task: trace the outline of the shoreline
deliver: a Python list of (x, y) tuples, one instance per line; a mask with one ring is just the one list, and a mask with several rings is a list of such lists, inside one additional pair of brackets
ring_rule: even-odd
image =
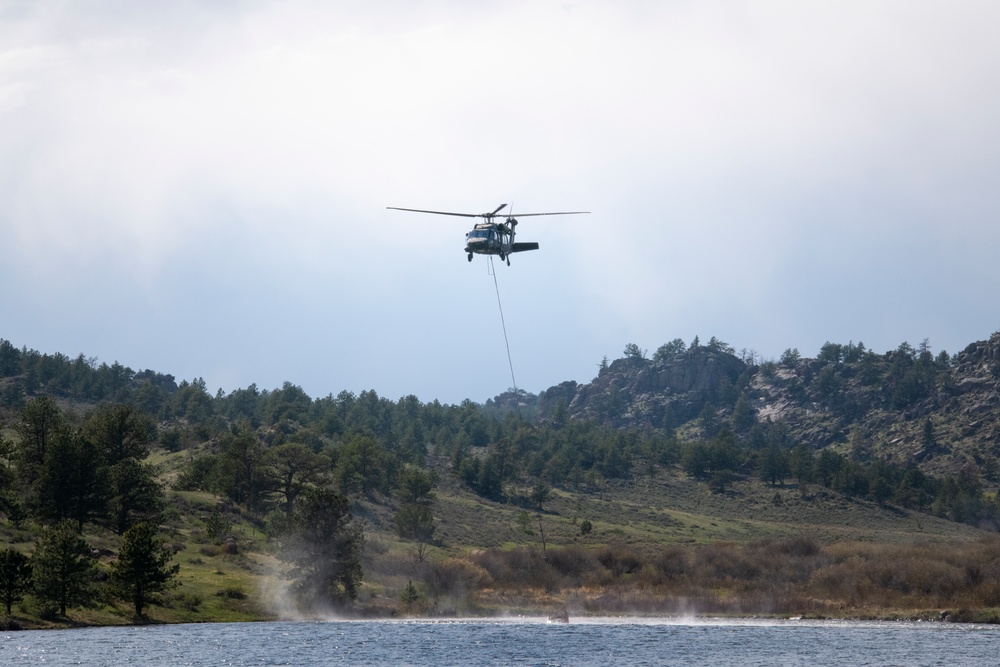
[(251, 623), (391, 622), (462, 623), (492, 622), (531, 623), (559, 625), (578, 624), (748, 625), (773, 623), (832, 624), (896, 623), (903, 624), (924, 623), (931, 624), (1000, 626), (1000, 610), (994, 608), (974, 610), (958, 609), (857, 611), (834, 615), (814, 614), (776, 614), (754, 613), (741, 614), (703, 613), (665, 614), (633, 612), (611, 613), (569, 613), (554, 616), (544, 610), (495, 610), (491, 613), (473, 614), (450, 614), (372, 613), (373, 609), (360, 608), (340, 614), (288, 617), (262, 617), (237, 620), (171, 620), (160, 618), (149, 618), (140, 622), (92, 623), (70, 618), (64, 622), (14, 616), (0, 618), (0, 632), (10, 632), (96, 628), (131, 628), (152, 626)]

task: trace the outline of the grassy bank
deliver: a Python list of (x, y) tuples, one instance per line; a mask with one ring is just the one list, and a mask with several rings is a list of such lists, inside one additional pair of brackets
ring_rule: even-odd
[[(688, 615), (931, 620), (994, 622), (1000, 621), (1000, 538), (986, 538), (972, 542), (942, 542), (931, 545), (846, 542), (823, 545), (807, 538), (738, 544), (722, 542), (697, 546), (670, 546), (649, 552), (621, 544), (592, 548), (576, 546), (496, 548), (470, 551), (461, 557), (437, 552), (421, 563), (406, 549), (374, 541), (367, 555), (366, 582), (356, 605), (342, 613), (359, 617), (545, 615), (566, 611), (571, 615)], [(146, 623), (259, 621), (294, 616), (291, 606), (282, 606), (280, 578), (274, 575), (275, 561), (264, 553), (229, 553), (187, 544), (175, 559), (182, 565), (178, 586), (163, 596), (162, 605), (151, 608)], [(107, 600), (92, 609), (72, 609), (66, 619), (42, 619), (29, 598), (15, 609), (13, 623), (23, 628), (134, 624), (129, 606)]]
[[(1000, 536), (915, 511), (848, 499), (820, 487), (770, 486), (751, 480), (737, 480), (722, 494), (673, 471), (628, 482), (610, 483), (593, 493), (554, 490), (541, 509), (526, 502), (527, 489), (512, 488), (506, 502), (494, 502), (478, 497), (444, 474), (434, 507), (436, 534), (422, 562), (413, 544), (399, 540), (392, 531), (395, 503), (387, 497), (355, 496), (351, 509), (365, 528), (364, 582), (357, 603), (344, 613), (366, 617), (550, 614), (568, 610), (570, 615), (756, 615), (838, 618), (887, 618), (996, 622), (1000, 605)], [(254, 517), (208, 493), (170, 491), (163, 534), (180, 568), (176, 587), (166, 592), (142, 623), (260, 621), (294, 616), (294, 606), (282, 592), (284, 585), (265, 518)], [(65, 619), (43, 618), (30, 596), (16, 606), (9, 624), (26, 628), (136, 623), (127, 604), (106, 597), (89, 609), (73, 608)], [(89, 527), (86, 536), (105, 571), (119, 544), (117, 535)], [(30, 552), (40, 529), (30, 523), (22, 528), (0, 527), (0, 544)], [(168, 485), (184, 454), (160, 452), (153, 456)], [(221, 533), (210, 525), (214, 515), (226, 525)]]

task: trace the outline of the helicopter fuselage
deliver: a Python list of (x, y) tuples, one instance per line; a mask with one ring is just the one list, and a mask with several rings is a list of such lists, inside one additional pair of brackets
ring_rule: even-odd
[(477, 223), (471, 231), (466, 234), (466, 245), (465, 250), (468, 254), (471, 262), (472, 254), (498, 255), (502, 260), (512, 253), (538, 249), (538, 243), (533, 242), (519, 243), (514, 243), (512, 225), (505, 223)]

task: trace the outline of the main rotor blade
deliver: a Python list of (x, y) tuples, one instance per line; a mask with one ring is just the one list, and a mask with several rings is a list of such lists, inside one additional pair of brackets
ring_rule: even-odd
[(575, 212), (556, 212), (534, 213), (520, 213), (510, 216), (518, 218), (533, 216), (558, 215), (586, 214), (591, 213), (588, 211), (577, 211)]
[[(386, 209), (411, 212), (415, 212), (463, 217), (480, 217), (486, 219), (491, 219), (501, 210), (508, 205), (503, 203), (491, 213), (481, 213), (477, 214), (450, 212), (430, 210), (404, 208), (387, 206)], [(576, 211), (572, 212), (555, 212), (533, 213), (517, 213), (516, 218), (552, 215), (562, 215), (589, 214), (589, 211)], [(512, 215), (510, 217), (516, 217)]]
[(428, 210), (413, 209), (405, 208), (393, 207), (386, 207), (387, 209), (404, 211), (425, 213), (465, 217), (483, 217), (485, 214), (473, 214), (449, 212)]

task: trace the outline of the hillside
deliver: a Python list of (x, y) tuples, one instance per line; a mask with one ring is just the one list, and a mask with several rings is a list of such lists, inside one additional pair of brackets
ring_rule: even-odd
[[(371, 391), (312, 399), (291, 382), (274, 391), (250, 387), (212, 396), (200, 379), (178, 382), (170, 375), (16, 348), (0, 340), (0, 541), (29, 554), (56, 517), (77, 518), (103, 569), (110, 566), (129, 521), (156, 519), (180, 569), (180, 587), (166, 594), (152, 617), (163, 621), (265, 618), (293, 614), (276, 554), (297, 497), (330, 488), (349, 499), (351, 513), (365, 532), (364, 581), (351, 614), (480, 613), (571, 608), (576, 612), (643, 611), (652, 613), (701, 612), (932, 617), (931, 608), (973, 609), (980, 620), (994, 619), (1000, 602), (1000, 549), (996, 473), (1000, 334), (951, 356), (904, 346), (881, 355), (857, 345), (826, 344), (814, 360), (789, 349), (779, 362), (762, 362), (713, 338), (708, 345), (669, 342), (650, 359), (632, 345), (624, 358), (604, 364), (591, 384), (563, 383), (537, 395), (504, 394), (483, 404), (422, 404), (412, 396), (391, 401)], [(31, 424), (42, 412), (52, 419), (65, 456), (75, 456), (73, 447), (103, 447), (110, 415), (128, 416), (137, 462), (157, 483), (145, 486), (148, 504), (115, 516), (127, 488), (88, 485), (86, 514), (72, 497), (55, 493), (47, 481), (67, 466), (38, 454)], [(108, 599), (97, 611), (74, 611), (74, 623), (128, 623), (128, 611)], [(109, 479), (111, 469), (92, 457), (71, 464), (93, 466), (95, 480)], [(39, 624), (38, 608), (25, 602), (18, 623)]]

